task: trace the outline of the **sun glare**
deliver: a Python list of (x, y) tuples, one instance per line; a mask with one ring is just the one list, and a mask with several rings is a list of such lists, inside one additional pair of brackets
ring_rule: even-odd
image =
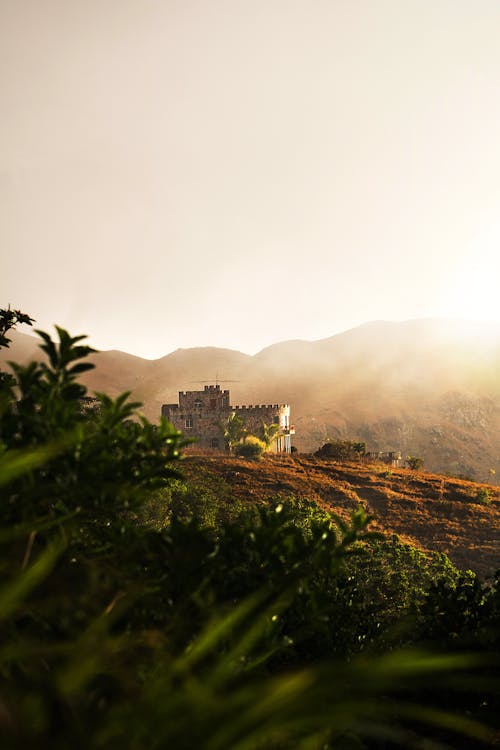
[(443, 313), (468, 320), (490, 321), (496, 323), (500, 323), (500, 301), (499, 297), (500, 283), (500, 223), (476, 238), (467, 254), (457, 265), (456, 272), (451, 274), (448, 288), (443, 290)]

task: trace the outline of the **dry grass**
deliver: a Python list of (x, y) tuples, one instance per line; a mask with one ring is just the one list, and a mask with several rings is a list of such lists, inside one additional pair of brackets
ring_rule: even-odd
[[(373, 528), (391, 534), (398, 534), (402, 540), (426, 551), (446, 553), (459, 568), (470, 568), (485, 577), (492, 575), (500, 565), (500, 488), (429, 473), (412, 471), (405, 469), (389, 469), (382, 465), (367, 465), (351, 463), (340, 464), (306, 455), (297, 457), (268, 455), (261, 461), (249, 461), (218, 453), (191, 454), (183, 461), (183, 470), (187, 478), (199, 476), (201, 470), (218, 476), (231, 486), (232, 494), (242, 502), (264, 502), (277, 496), (285, 497), (290, 494), (315, 500), (319, 505), (346, 518), (360, 504), (375, 517)], [(486, 503), (480, 501), (481, 491), (490, 493)]]

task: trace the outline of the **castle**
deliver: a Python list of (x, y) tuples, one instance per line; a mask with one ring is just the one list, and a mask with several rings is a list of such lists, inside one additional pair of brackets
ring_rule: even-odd
[(205, 385), (203, 391), (193, 391), (179, 392), (179, 403), (162, 405), (161, 415), (188, 437), (194, 438), (198, 446), (215, 450), (225, 450), (223, 423), (234, 413), (242, 419), (246, 428), (250, 433), (258, 435), (263, 422), (267, 424), (279, 424), (280, 431), (272, 447), (276, 453), (291, 453), (291, 437), (294, 433), (294, 428), (290, 424), (290, 406), (286, 404), (237, 406), (231, 406), (229, 390), (221, 390), (219, 385)]

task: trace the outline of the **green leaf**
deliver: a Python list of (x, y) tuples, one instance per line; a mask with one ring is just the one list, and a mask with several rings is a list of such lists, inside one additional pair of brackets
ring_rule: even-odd
[(68, 370), (68, 372), (71, 376), (78, 374), (88, 371), (95, 368), (95, 365), (91, 363), (80, 363), (75, 365)]
[(55, 442), (48, 445), (22, 450), (11, 450), (4, 454), (0, 459), (0, 486), (8, 484), (19, 477), (41, 466), (58, 454), (61, 450), (61, 444)]
[(45, 332), (39, 329), (35, 329), (35, 333), (41, 337), (45, 343), (40, 345), (40, 348), (46, 353), (53, 368), (57, 368), (58, 364), (58, 356), (56, 346), (50, 336)]
[(0, 590), (0, 621), (8, 619), (19, 607), (28, 594), (42, 582), (49, 574), (63, 550), (65, 545), (61, 542), (58, 543), (52, 542), (36, 561)]

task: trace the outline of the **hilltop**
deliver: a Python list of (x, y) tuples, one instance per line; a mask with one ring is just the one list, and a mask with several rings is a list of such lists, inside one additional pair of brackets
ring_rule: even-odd
[[(313, 500), (325, 509), (347, 519), (351, 511), (362, 505), (374, 518), (372, 528), (390, 535), (397, 534), (401, 540), (426, 552), (444, 552), (458, 568), (473, 570), (482, 576), (491, 576), (500, 566), (500, 490), (489, 486), (424, 472), (415, 472), (405, 469), (390, 469), (383, 464), (335, 463), (307, 455), (293, 457), (268, 455), (261, 461), (248, 461), (225, 454), (188, 454), (181, 465), (187, 481), (202, 482), (220, 493), (226, 486), (233, 498), (243, 503), (267, 502), (278, 497), (294, 496)], [(490, 494), (486, 504), (480, 500)]]
[[(230, 388), (232, 404), (290, 403), (296, 431), (295, 444), (300, 451), (315, 451), (328, 437), (364, 440), (370, 450), (401, 450), (403, 454), (422, 455), (429, 470), (482, 480), (489, 478), (489, 469), (495, 469), (500, 478), (500, 329), (494, 325), (446, 320), (414, 320), (398, 323), (378, 321), (317, 341), (292, 341), (277, 343), (252, 356), (237, 351), (212, 347), (180, 349), (154, 361), (115, 351), (101, 352), (93, 357), (97, 369), (84, 375), (82, 379), (91, 390), (101, 390), (113, 395), (129, 389), (143, 403), (146, 416), (156, 421), (162, 403), (175, 402), (179, 390), (195, 390), (218, 380), (223, 388)], [(12, 348), (2, 355), (3, 360), (25, 361), (36, 354), (37, 338), (14, 331)]]

